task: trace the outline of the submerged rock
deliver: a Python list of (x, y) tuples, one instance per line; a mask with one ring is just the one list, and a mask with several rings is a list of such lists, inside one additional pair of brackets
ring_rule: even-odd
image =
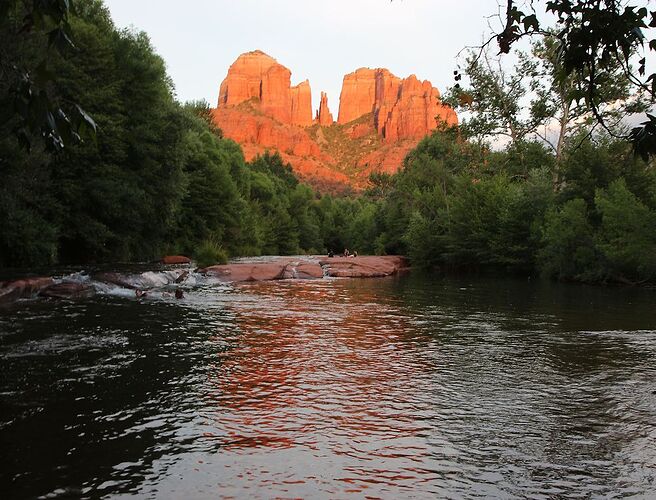
[(0, 282), (0, 303), (7, 303), (12, 302), (21, 298), (27, 298), (35, 296), (43, 289), (55, 283), (52, 277), (36, 277), (34, 278), (27, 278), (19, 280), (4, 282)]
[(161, 287), (175, 283), (181, 283), (188, 279), (189, 275), (189, 270), (177, 270), (158, 272), (147, 271), (139, 274), (123, 274), (112, 272), (94, 274), (94, 279), (106, 283), (112, 284), (123, 288), (134, 289), (148, 289)]
[(95, 290), (93, 286), (87, 283), (83, 283), (71, 281), (65, 281), (60, 283), (54, 284), (42, 290), (39, 295), (47, 297), (65, 299), (72, 299), (87, 298), (95, 295)]

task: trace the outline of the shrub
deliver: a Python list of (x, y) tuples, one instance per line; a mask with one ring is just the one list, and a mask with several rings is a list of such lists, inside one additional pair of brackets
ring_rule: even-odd
[(226, 264), (228, 260), (228, 254), (221, 244), (214, 240), (208, 239), (199, 245), (194, 253), (194, 259), (199, 267), (206, 267), (217, 264)]

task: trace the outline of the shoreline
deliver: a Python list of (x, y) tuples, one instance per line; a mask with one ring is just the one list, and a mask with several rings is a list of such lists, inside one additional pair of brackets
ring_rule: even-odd
[(24, 277), (19, 279), (0, 281), (0, 304), (10, 304), (22, 299), (45, 297), (61, 299), (75, 299), (92, 297), (101, 289), (110, 286), (119, 287), (126, 290), (147, 291), (194, 284), (199, 279), (207, 278), (226, 283), (239, 283), (259, 281), (292, 280), (310, 280), (332, 278), (376, 278), (389, 276), (409, 269), (407, 257), (399, 256), (328, 257), (321, 255), (306, 256), (276, 256), (245, 258), (238, 258), (226, 264), (215, 265), (200, 269), (194, 267), (190, 258), (175, 256), (175, 263), (171, 263), (172, 258), (164, 257), (156, 266), (152, 266), (141, 272), (92, 271), (87, 273), (83, 270), (63, 276), (53, 275)]

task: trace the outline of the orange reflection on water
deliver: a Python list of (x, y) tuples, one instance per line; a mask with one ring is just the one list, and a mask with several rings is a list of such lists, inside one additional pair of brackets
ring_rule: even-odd
[[(412, 353), (418, 334), (397, 306), (391, 293), (393, 280), (378, 280), (324, 280), (250, 284), (243, 286), (233, 305), (240, 331), (234, 340), (234, 347), (223, 352), (211, 378), (216, 410), (211, 416), (214, 428), (213, 438), (221, 442), (221, 453), (231, 455), (244, 467), (256, 466), (258, 474), (254, 476), (261, 486), (281, 484), (281, 480), (298, 484), (308, 483), (323, 491), (333, 493), (353, 493), (372, 488), (383, 491), (388, 486), (408, 486), (426, 480), (431, 471), (425, 467), (428, 451), (422, 418), (430, 409), (420, 383), (430, 366)], [(343, 484), (343, 489), (336, 489), (335, 484)]]

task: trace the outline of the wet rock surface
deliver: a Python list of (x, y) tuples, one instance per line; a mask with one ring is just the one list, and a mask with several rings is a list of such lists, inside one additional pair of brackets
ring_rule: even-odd
[(408, 268), (408, 264), (407, 259), (401, 256), (363, 256), (359, 257), (337, 257), (322, 259), (320, 263), (328, 276), (335, 277), (362, 278), (369, 278), (390, 276), (401, 270)]
[(95, 289), (91, 284), (72, 281), (66, 281), (54, 284), (46, 288), (39, 293), (40, 296), (62, 299), (76, 299), (92, 297), (95, 293)]
[(326, 277), (368, 278), (389, 276), (407, 267), (407, 260), (400, 256), (362, 256), (360, 257), (310, 257), (298, 259), (281, 258), (271, 261), (261, 262), (236, 263), (213, 266), (201, 270), (202, 273), (208, 274), (227, 282), (263, 281), (285, 279), (320, 279)]
[(40, 291), (54, 283), (53, 277), (35, 277), (5, 282), (0, 282), (0, 303), (7, 303), (12, 302), (21, 298), (28, 298), (37, 295)]
[(83, 271), (56, 277), (39, 277), (0, 282), (0, 305), (11, 304), (21, 299), (49, 298), (69, 300), (82, 299), (97, 295), (109, 295), (127, 298), (155, 300), (173, 298), (184, 299), (187, 292), (192, 292), (198, 286), (215, 286), (222, 284), (282, 280), (314, 280), (328, 278), (372, 278), (389, 276), (407, 268), (407, 260), (400, 256), (376, 256), (342, 257), (308, 256), (280, 257), (240, 258), (229, 264), (212, 266), (202, 269), (193, 269), (190, 265), (143, 272), (99, 272), (88, 274)]

